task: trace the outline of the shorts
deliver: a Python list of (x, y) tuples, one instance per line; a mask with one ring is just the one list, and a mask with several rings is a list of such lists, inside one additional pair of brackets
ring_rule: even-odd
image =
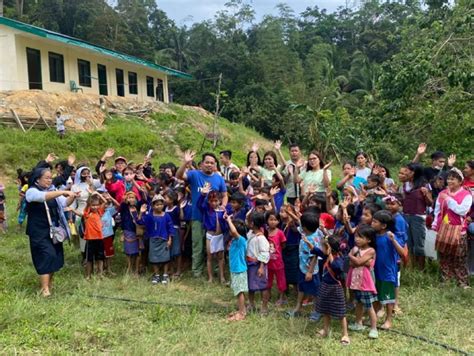
[(276, 281), (277, 287), (280, 293), (281, 293), (285, 292), (287, 288), (285, 272), (284, 268), (282, 269), (275, 270), (271, 269), (268, 269), (268, 278), (267, 289), (271, 289), (273, 285), (273, 281), (275, 275)]
[(149, 255), (148, 253), (149, 262), (153, 264), (162, 263), (166, 263), (170, 261), (170, 250), (167, 245), (168, 241), (161, 238), (150, 238), (149, 245)]
[(108, 258), (113, 257), (115, 253), (114, 248), (114, 243), (113, 236), (108, 236), (110, 237), (106, 237), (103, 239), (104, 251), (105, 257)]
[(216, 235), (212, 235), (208, 233), (206, 233), (206, 239), (211, 242), (210, 243), (210, 253), (212, 254), (224, 251), (224, 239), (223, 234)]
[(377, 293), (366, 291), (364, 291), (354, 290), (354, 294), (355, 300), (357, 303), (361, 303), (363, 306), (364, 310), (368, 311), (372, 307), (374, 302), (378, 301)]
[(395, 304), (395, 283), (392, 282), (376, 280), (377, 296), (379, 302), (384, 305), (389, 304)]
[(320, 284), (319, 275), (317, 274), (313, 274), (313, 276), (312, 280), (308, 281), (305, 280), (305, 274), (303, 274), (300, 270), (299, 273), (298, 291), (305, 294), (306, 295), (310, 295), (316, 297), (319, 295), (319, 290)]
[(86, 261), (89, 262), (100, 261), (105, 259), (104, 251), (104, 247), (103, 240), (101, 239), (98, 239), (94, 240), (87, 240), (85, 241), (85, 245)]
[(232, 273), (231, 271), (231, 288), (233, 292), (234, 296), (236, 296), (240, 294), (241, 293), (245, 293), (249, 291), (248, 284), (248, 278), (247, 271), (239, 273)]

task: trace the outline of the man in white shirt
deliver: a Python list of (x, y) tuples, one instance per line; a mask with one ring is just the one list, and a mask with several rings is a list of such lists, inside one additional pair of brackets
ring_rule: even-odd
[(220, 162), (221, 164), (220, 169), (221, 173), (224, 178), (226, 182), (230, 180), (230, 176), (231, 172), (238, 171), (239, 171), (239, 168), (234, 164), (233, 164), (231, 160), (232, 156), (232, 152), (229, 150), (224, 150), (220, 152)]

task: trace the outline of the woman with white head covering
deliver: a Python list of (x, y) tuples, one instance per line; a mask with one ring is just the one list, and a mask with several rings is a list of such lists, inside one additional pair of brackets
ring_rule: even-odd
[(57, 191), (52, 184), (52, 175), (50, 169), (46, 168), (37, 168), (32, 173), (29, 183), (30, 188), (27, 191), (25, 197), (27, 203), (26, 207), (28, 214), (26, 233), (29, 237), (33, 263), (37, 272), (40, 277), (41, 291), (42, 296), (47, 297), (51, 295), (52, 280), (54, 273), (60, 270), (64, 263), (64, 259), (62, 243), (58, 241), (53, 241), (51, 234), (50, 227), (54, 226), (62, 229), (66, 238), (70, 236), (68, 225), (65, 217), (63, 208), (71, 204), (75, 198), (75, 194), (70, 191)]

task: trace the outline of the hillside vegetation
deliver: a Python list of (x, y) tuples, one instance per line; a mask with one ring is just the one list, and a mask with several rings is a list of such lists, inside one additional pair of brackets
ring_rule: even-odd
[[(173, 104), (168, 107), (167, 113), (155, 113), (148, 117), (143, 119), (136, 117), (127, 118), (114, 116), (107, 120), (104, 129), (85, 132), (69, 132), (64, 140), (59, 139), (54, 129), (46, 131), (32, 131), (24, 133), (18, 129), (1, 128), (0, 133), (0, 175), (12, 176), (18, 168), (30, 169), (38, 160), (45, 158), (48, 153), (52, 152), (64, 159), (70, 153), (75, 153), (79, 163), (94, 164), (108, 147), (116, 148), (116, 154), (124, 156), (139, 163), (150, 148), (155, 150), (152, 162), (156, 167), (160, 163), (173, 161), (178, 164), (182, 150), (191, 149), (201, 152), (212, 150), (212, 142), (205, 138), (207, 133), (212, 133), (213, 116), (204, 110)], [(234, 124), (225, 119), (220, 118), (218, 123), (219, 129), (219, 139), (216, 152), (222, 149), (231, 149), (234, 153), (236, 163), (240, 165), (245, 163), (247, 151), (251, 148), (253, 142), (259, 143), (262, 148), (272, 148), (272, 143), (261, 136), (253, 130), (241, 124)]]

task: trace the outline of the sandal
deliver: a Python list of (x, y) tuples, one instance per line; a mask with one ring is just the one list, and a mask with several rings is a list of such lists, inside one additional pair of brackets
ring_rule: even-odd
[(343, 336), (340, 341), (341, 345), (346, 346), (350, 345), (350, 340), (348, 336)]
[(285, 316), (288, 318), (293, 318), (301, 316), (301, 313), (298, 311), (290, 310), (285, 313)]

